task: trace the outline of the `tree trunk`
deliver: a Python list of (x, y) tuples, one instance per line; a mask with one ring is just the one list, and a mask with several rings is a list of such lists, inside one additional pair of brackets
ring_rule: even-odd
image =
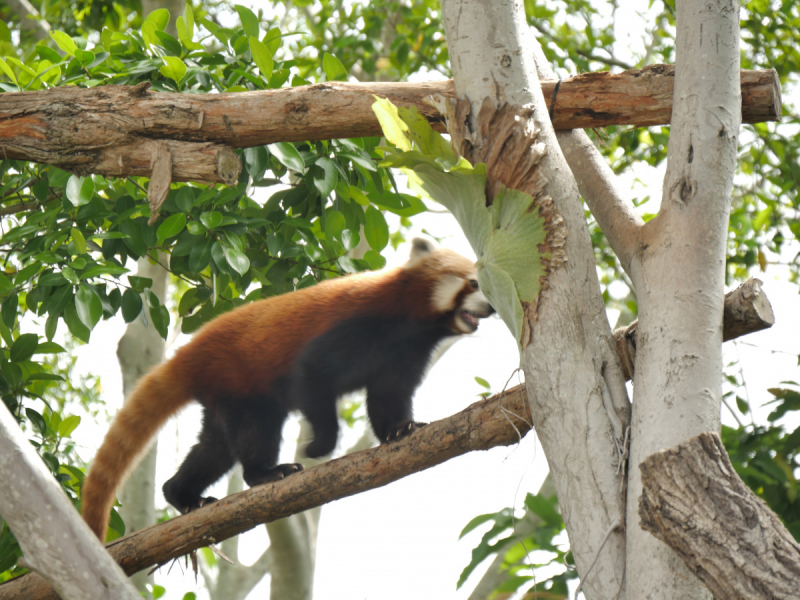
[(24, 553), (24, 559), (30, 569), (38, 573), (50, 583), (63, 600), (83, 600), (90, 598), (101, 600), (142, 600), (140, 596), (121, 569), (108, 554), (84, 522), (33, 448), (4, 404), (0, 403), (0, 479), (5, 483), (0, 486), (0, 512), (14, 533)]
[(629, 267), (639, 303), (638, 343), (631, 436), (628, 515), (627, 591), (630, 598), (708, 599), (710, 595), (673, 551), (640, 527), (637, 517), (638, 499), (642, 492), (640, 463), (653, 453), (701, 433), (719, 431), (722, 375), (723, 293), (727, 232), (741, 116), (739, 100), (739, 2), (732, 0), (710, 3), (700, 0), (677, 2), (676, 76), (667, 170), (659, 215), (644, 226)]
[[(475, 151), (468, 158), (475, 164), (491, 156), (493, 165), (487, 168), (487, 190), (495, 190), (501, 182), (515, 189), (519, 181), (529, 182), (520, 189), (534, 194), (542, 211), (549, 196), (555, 209), (549, 218), (550, 236), (562, 239), (562, 261), (553, 260), (545, 288), (533, 303), (524, 307), (530, 335), (521, 341), (528, 398), (533, 412), (534, 426), (546, 453), (579, 572), (585, 577), (591, 563), (598, 559), (584, 587), (591, 598), (615, 598), (622, 587), (624, 574), (624, 534), (615, 532), (598, 555), (607, 531), (624, 524), (624, 505), (622, 456), (629, 405), (613, 339), (599, 291), (593, 252), (577, 188), (556, 140), (537, 76), (522, 3), (505, 0), (449, 0), (443, 3), (444, 21), (458, 98), (471, 100), (470, 131)], [(487, 122), (481, 112), (488, 99), (497, 110), (506, 102), (511, 113), (517, 113), (516, 130), (501, 141), (492, 136), (502, 128)], [(540, 173), (507, 173), (508, 168), (524, 162), (539, 141), (547, 146)], [(542, 128), (537, 138), (526, 131), (529, 116)], [(558, 243), (550, 246), (556, 256)]]
[[(118, 343), (117, 354), (122, 374), (124, 396), (127, 399), (140, 378), (163, 360), (165, 343), (151, 322), (147, 327), (140, 317), (128, 325), (124, 334)], [(155, 505), (155, 479), (157, 448), (157, 440), (130, 476), (120, 492), (119, 498), (122, 506), (119, 512), (126, 526), (126, 532), (130, 534), (156, 523)], [(167, 272), (161, 265), (152, 265), (146, 257), (138, 260), (137, 276), (153, 279), (153, 284), (151, 289), (158, 297), (162, 305), (166, 305), (166, 294)], [(139, 573), (132, 576), (135, 586), (142, 592), (146, 592), (146, 583), (152, 583), (152, 577), (148, 577), (146, 573)]]

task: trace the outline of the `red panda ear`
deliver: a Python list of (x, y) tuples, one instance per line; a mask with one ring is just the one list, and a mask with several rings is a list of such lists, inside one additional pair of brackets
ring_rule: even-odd
[(415, 237), (412, 241), (412, 247), (409, 262), (415, 262), (425, 256), (432, 253), (436, 248), (432, 242), (423, 238)]

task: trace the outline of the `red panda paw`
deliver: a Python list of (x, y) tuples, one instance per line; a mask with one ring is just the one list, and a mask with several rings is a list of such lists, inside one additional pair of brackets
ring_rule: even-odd
[(214, 497), (201, 497), (192, 505), (184, 508), (181, 512), (182, 514), (186, 514), (213, 503), (218, 501), (218, 499)]
[(280, 464), (255, 475), (245, 472), (244, 480), (251, 487), (267, 483), (278, 481), (292, 474), (303, 470), (303, 465), (298, 463), (288, 463), (284, 464)]
[(411, 434), (417, 430), (427, 425), (427, 423), (410, 420), (401, 423), (390, 428), (389, 432), (386, 436), (385, 442), (391, 442), (399, 440)]

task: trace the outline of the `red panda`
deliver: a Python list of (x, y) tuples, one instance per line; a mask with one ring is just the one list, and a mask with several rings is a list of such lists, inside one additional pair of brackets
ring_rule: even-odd
[(197, 442), (177, 472), (163, 487), (165, 498), (183, 514), (215, 499), (202, 497), (204, 490), (227, 472), (237, 460), (242, 464), (246, 483), (251, 486), (279, 479), (303, 468), (298, 464), (277, 465), (283, 424), (290, 411), (299, 409), (311, 424), (315, 436), (306, 449), (308, 457), (320, 457), (334, 451), (338, 435), (337, 398), (347, 392), (367, 388), (367, 417), (382, 444), (401, 438), (423, 424), (413, 421), (411, 402), (435, 347), (446, 338), (475, 332), (479, 320), (495, 312), (478, 286), (475, 267), (469, 260), (449, 250), (435, 248), (430, 242), (417, 238), (413, 240), (410, 260), (402, 267), (381, 272), (350, 275), (237, 308), (205, 325), (186, 346), (143, 378), (113, 420), (82, 487), (82, 516), (100, 539), (105, 540), (108, 518), (117, 488), (165, 421), (194, 399), (204, 407), (203, 426)]

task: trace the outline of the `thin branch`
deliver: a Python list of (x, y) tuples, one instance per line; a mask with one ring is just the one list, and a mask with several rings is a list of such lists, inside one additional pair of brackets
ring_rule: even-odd
[(16, 205), (5, 207), (0, 210), (0, 216), (5, 216), (17, 213), (36, 208), (40, 204), (37, 202), (23, 202)]
[[(617, 179), (605, 160), (584, 131), (574, 130), (572, 131), (557, 131), (557, 136), (560, 146), (576, 180), (581, 194), (617, 256), (623, 268), (627, 273), (634, 252), (638, 244), (639, 233), (644, 224), (643, 220), (637, 213), (631, 201), (623, 195), (616, 183)], [(552, 79), (554, 74), (545, 58), (538, 40), (533, 39), (534, 57), (540, 78), (545, 79)]]

